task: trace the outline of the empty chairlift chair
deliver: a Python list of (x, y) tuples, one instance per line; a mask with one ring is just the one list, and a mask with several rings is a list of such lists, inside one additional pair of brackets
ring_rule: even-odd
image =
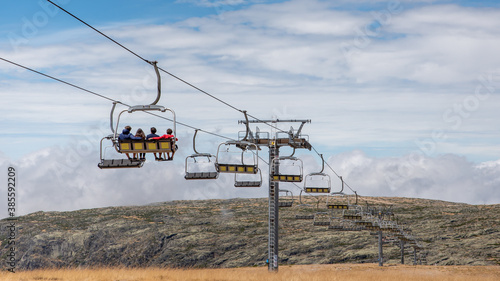
[(328, 198), (328, 202), (327, 205), (328, 209), (338, 209), (345, 210), (349, 209), (349, 199), (345, 193), (343, 193), (344, 187), (344, 183), (342, 178), (340, 175), (339, 179), (340, 178), (342, 182), (342, 188), (340, 192), (335, 192), (330, 194)]
[(216, 168), (219, 173), (237, 173), (256, 174), (259, 172), (258, 167), (258, 148), (255, 144), (245, 141), (229, 141), (219, 144), (216, 159)]
[(320, 172), (315, 173), (311, 173), (305, 176), (304, 183), (304, 188), (305, 192), (310, 193), (330, 193), (331, 189), (331, 179), (329, 175), (324, 173), (323, 174), (324, 168), (324, 162), (322, 154), (321, 156), (322, 164), (322, 168)]
[(116, 143), (113, 141), (114, 135), (109, 135), (109, 136), (102, 138), (100, 142), (100, 157), (101, 161), (97, 164), (100, 169), (106, 169), (129, 168), (138, 168), (142, 167), (144, 163), (143, 161), (124, 158), (114, 159), (105, 159), (104, 155), (105, 155), (106, 148), (105, 147), (103, 152), (103, 142), (106, 138), (106, 140), (111, 140), (112, 144), (111, 147), (115, 147)]
[(329, 212), (317, 212), (314, 216), (313, 226), (329, 226), (331, 223), (331, 216)]
[(215, 156), (208, 153), (199, 153), (196, 149), (196, 145), (195, 141), (198, 130), (195, 130), (193, 138), (193, 149), (195, 153), (187, 157), (185, 161), (185, 180), (198, 180), (213, 179), (217, 179), (219, 174), (215, 166), (216, 158)]
[[(271, 173), (271, 180), (279, 182), (301, 182), (303, 179), (303, 162), (299, 158), (291, 156), (281, 156), (272, 160), (271, 167), (272, 172)], [(278, 170), (273, 169), (273, 167), (278, 167)]]
[(279, 196), (278, 207), (291, 207), (293, 206), (293, 202), (294, 200), (292, 192), (288, 190), (284, 189), (279, 189)]
[(260, 169), (256, 169), (259, 171), (255, 174), (245, 173), (235, 173), (235, 179), (234, 186), (237, 187), (260, 187), (262, 184), (262, 175)]
[(186, 157), (185, 164), (185, 180), (196, 180), (213, 179), (217, 179), (219, 174), (215, 167), (215, 156), (210, 154), (205, 154), (202, 153), (198, 154), (194, 154)]

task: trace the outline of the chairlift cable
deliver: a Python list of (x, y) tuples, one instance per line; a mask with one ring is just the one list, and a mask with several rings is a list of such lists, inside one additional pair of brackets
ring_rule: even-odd
[[(113, 102), (114, 103), (119, 103), (125, 106), (131, 106), (103, 95), (84, 88), (63, 80), (47, 74), (41, 72), (25, 66), (6, 59), (1, 57), (0, 56), (0, 60), (1, 60), (16, 66), (32, 72), (48, 78), (75, 88), (94, 95), (99, 97)], [(198, 130), (205, 133), (224, 139), (232, 140), (234, 139), (219, 134), (200, 129), (182, 122), (177, 122), (178, 124), (191, 129)], [(166, 117), (155, 114), (154, 113), (146, 112), (148, 114), (161, 118), (165, 120), (172, 121), (172, 120)]]
[[(327, 161), (326, 161), (322, 158), (323, 163), (327, 165), (327, 166), (337, 177), (343, 181), (344, 185), (348, 187), (352, 192), (355, 192), (346, 182), (342, 180), (340, 175), (338, 175), (338, 173), (329, 165)], [(316, 149), (315, 147), (311, 145), (312, 149), (319, 155), (321, 155)]]
[(110, 37), (105, 34), (92, 26), (65, 9), (51, 1), (52, 0), (46, 0), (50, 3), (66, 13), (82, 23), (100, 34), (113, 42), (129, 52), (144, 61), (150, 64), (151, 64), (151, 62), (145, 59), (136, 53), (126, 47)]
[[(124, 49), (148, 64), (153, 64), (153, 62), (147, 60), (138, 54), (134, 52), (109, 36), (99, 30), (78, 17), (50, 0), (46, 0), (50, 3), (69, 15), (82, 23), (100, 34), (111, 41)], [(185, 80), (162, 68), (158, 66), (158, 69), (174, 78), (191, 87), (206, 95), (227, 106), (239, 112), (243, 113), (244, 111), (213, 95), (190, 83)], [(283, 132), (287, 132), (282, 130), (277, 127), (266, 122), (262, 122), (265, 124), (277, 130)], [(261, 120), (255, 117), (250, 114), (246, 114), (249, 116), (261, 122)]]
[(35, 70), (22, 65), (11, 61), (4, 58), (0, 57), (0, 60), (2, 60), (9, 63), (24, 69), (35, 73), (46, 77), (65, 84), (70, 86), (81, 90), (100, 97), (106, 99), (110, 101), (114, 102), (116, 101), (112, 99), (103, 95), (97, 93), (86, 89), (71, 83), (62, 80), (54, 77)]
[[(115, 103), (120, 103), (126, 106), (130, 106), (126, 104), (103, 95), (97, 93), (76, 85), (44, 73), (14, 62), (1, 57), (0, 56), (0, 60), (1, 60), (16, 66), (32, 72), (48, 78), (67, 85), (102, 98), (111, 101)], [(211, 135), (230, 140), (234, 140), (233, 139), (219, 134), (203, 130), (187, 124), (180, 122), (176, 122), (180, 125), (191, 129), (200, 131)], [(147, 112), (146, 113), (169, 121), (173, 121), (170, 119), (153, 113)], [(340, 177), (331, 166), (327, 162), (323, 160), (324, 162), (329, 168), (337, 177)], [(344, 181), (345, 186), (347, 186), (350, 190), (354, 192), (354, 190)], [(316, 150), (314, 146), (311, 146), (314, 151), (319, 155), (321, 154)], [(259, 156), (259, 157), (265, 164), (270, 165), (266, 161)], [(300, 189), (295, 183), (293, 184)], [(250, 116), (255, 119), (256, 118), (248, 114)]]
[[(148, 64), (153, 64), (154, 62), (147, 60), (104, 33), (94, 27), (70, 12), (50, 0), (46, 0), (50, 3), (61, 10), (82, 23), (119, 46)], [(119, 102), (110, 98), (86, 89), (73, 84), (54, 77), (40, 72), (5, 59), (0, 57), (1, 60), (46, 77), (65, 84), (100, 97), (115, 102)], [(240, 109), (209, 93), (160, 67), (158, 69), (189, 86), (210, 97), (239, 112), (244, 113), (245, 111)], [(181, 122), (177, 122), (179, 124), (192, 129), (197, 130), (223, 138), (228, 139), (232, 139), (227, 137), (199, 129)], [(267, 122), (261, 122), (279, 131), (287, 133), (287, 132)], [(149, 114), (171, 121), (170, 119), (151, 113)], [(247, 115), (259, 121), (262, 121), (260, 119), (247, 113)], [(339, 177), (339, 176), (328, 163), (326, 163), (329, 168)], [(345, 185), (354, 192), (354, 190), (346, 183)], [(313, 147), (314, 151), (319, 155), (319, 152)]]

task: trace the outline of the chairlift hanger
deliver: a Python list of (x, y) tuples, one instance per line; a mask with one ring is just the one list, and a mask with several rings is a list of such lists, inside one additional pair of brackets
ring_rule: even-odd
[[(309, 193), (330, 193), (331, 189), (331, 180), (329, 175), (324, 173), (323, 174), (324, 168), (324, 161), (323, 156), (321, 153), (320, 155), (322, 163), (322, 168), (320, 172), (315, 173), (311, 173), (306, 176), (304, 182), (304, 190)], [(319, 184), (314, 184), (314, 183), (319, 181), (325, 183), (321, 185)]]
[[(216, 168), (219, 173), (238, 173), (255, 174), (259, 172), (258, 165), (258, 152), (259, 148), (256, 144), (248, 141), (247, 139), (249, 132), (249, 126), (247, 121), (246, 124), (246, 134), (243, 140), (232, 140), (219, 144), (217, 151), (216, 160)], [(223, 155), (227, 156), (236, 151), (231, 151), (232, 148), (237, 148), (239, 149), (238, 153), (241, 152), (241, 160), (237, 163), (229, 163), (230, 161), (224, 162)], [(248, 153), (249, 150), (252, 154), (252, 163), (245, 163), (245, 153)], [(246, 119), (248, 120), (246, 111), (242, 111)], [(220, 149), (224, 147), (227, 149)]]

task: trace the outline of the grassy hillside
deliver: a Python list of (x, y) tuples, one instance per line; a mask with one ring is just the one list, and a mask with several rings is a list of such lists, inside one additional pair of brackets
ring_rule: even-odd
[[(146, 266), (194, 268), (265, 266), (267, 255), (267, 198), (256, 199), (207, 200), (197, 201), (174, 201), (145, 206), (115, 207), (64, 212), (39, 212), (20, 217), (16, 224), (20, 229), (16, 236), (16, 247), (17, 269), (88, 266), (106, 267), (123, 266)], [(379, 207), (392, 210), (399, 224), (410, 228), (414, 236), (420, 239), (427, 257), (427, 263), (435, 265), (500, 265), (500, 205), (471, 205), (431, 200), (400, 198), (363, 197), (359, 204)], [(315, 211), (311, 209), (296, 206), (291, 208), (280, 208), (280, 265), (348, 263), (376, 263), (378, 258), (377, 239), (366, 230), (353, 232), (329, 230), (326, 226), (313, 226), (311, 220), (296, 220), (295, 215)], [(400, 248), (387, 242), (384, 246), (385, 263), (400, 263)], [(9, 250), (6, 233), (2, 232), (0, 236), (0, 257), (5, 260)], [(410, 248), (406, 253), (406, 262), (411, 263)], [(8, 225), (5, 219), (1, 225)]]

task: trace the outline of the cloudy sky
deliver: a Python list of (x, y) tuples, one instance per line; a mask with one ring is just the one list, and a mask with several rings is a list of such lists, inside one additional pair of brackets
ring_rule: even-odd
[[(496, 1), (455, 1), (411, 0), (389, 1), (329, 1), (311, 0), (273, 1), (253, 0), (91, 1), (57, 0), (60, 5), (141, 56), (231, 105), (261, 119), (312, 119), (302, 130), (329, 164), (358, 194), (370, 196), (402, 196), (481, 204), (500, 204), (500, 121), (497, 115), (500, 104), (500, 3)], [(223, 175), (216, 181), (184, 181), (184, 158), (192, 153), (193, 128), (177, 125), (180, 149), (174, 161), (166, 163), (147, 162), (142, 169), (98, 170), (100, 138), (111, 133), (109, 122), (111, 101), (22, 69), (0, 60), (1, 121), (3, 132), (0, 136), (0, 165), (3, 171), (1, 193), (6, 194), (7, 168), (11, 166), (17, 169), (18, 215), (40, 210), (49, 211), (150, 203), (167, 200), (248, 197), (265, 197), (268, 184), (259, 189), (242, 190), (233, 187), (233, 176)], [(156, 77), (151, 66), (44, 0), (4, 2), (0, 15), (0, 57), (34, 69), (126, 104), (150, 104), (155, 98)], [(235, 139), (244, 127), (237, 122), (243, 118), (241, 113), (162, 72), (162, 97), (159, 103), (174, 110), (180, 123)], [(126, 115), (123, 121), (134, 128), (155, 126), (163, 131), (172, 126), (171, 122), (155, 117)], [(198, 151), (216, 153), (218, 144), (226, 139), (200, 132), (197, 139)], [(300, 151), (305, 173), (321, 170), (320, 159), (315, 152)], [(333, 190), (339, 190), (340, 182), (331, 170)], [(0, 216), (7, 216), (6, 198), (2, 197)], [(280, 185), (298, 195), (300, 186)], [(260, 131), (272, 131), (267, 125), (259, 125)], [(283, 124), (281, 128), (287, 130), (297, 124)], [(267, 148), (260, 155), (267, 160)], [(108, 157), (120, 157), (107, 150)], [(261, 162), (265, 178), (267, 166)]]

